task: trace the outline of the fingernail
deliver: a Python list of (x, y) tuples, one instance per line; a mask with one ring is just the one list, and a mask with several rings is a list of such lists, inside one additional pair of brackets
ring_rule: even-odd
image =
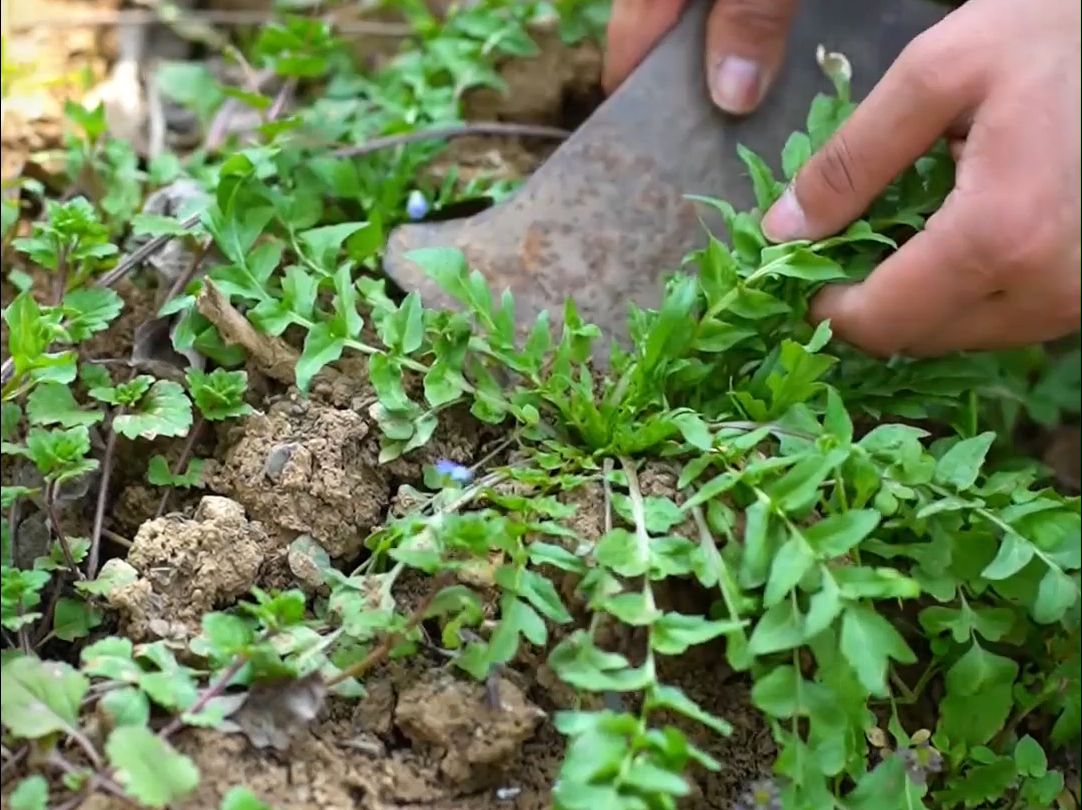
[(791, 185), (785, 189), (782, 195), (765, 214), (760, 225), (764, 235), (773, 242), (784, 242), (807, 238), (807, 219)]
[(724, 111), (734, 114), (744, 114), (752, 111), (758, 104), (761, 92), (761, 71), (759, 65), (755, 62), (739, 56), (730, 56), (723, 59), (715, 71), (711, 91), (714, 102)]

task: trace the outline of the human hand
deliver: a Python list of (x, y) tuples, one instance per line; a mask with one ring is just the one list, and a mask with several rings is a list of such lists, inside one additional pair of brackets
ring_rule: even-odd
[(1015, 0), (972, 0), (914, 40), (831, 140), (809, 160), (761, 222), (770, 240), (817, 239), (839, 231), (859, 216), (890, 181), (927, 151), (938, 138), (947, 136), (957, 163), (955, 186), (942, 208), (927, 220), (926, 227), (874, 270), (862, 284), (826, 286), (812, 302), (812, 320), (829, 319), (836, 336), (874, 354), (938, 355), (956, 350), (993, 350), (1064, 337), (1080, 327), (1080, 93), (1080, 5), (1074, 0), (1032, 0), (1022, 6)]
[[(751, 112), (758, 106), (781, 66), (787, 34), (797, 6), (797, 0), (716, 0), (708, 21), (704, 65), (712, 98), (721, 109), (732, 114), (743, 115)], [(602, 80), (605, 91), (611, 93), (634, 69), (654, 45), (679, 17), (688, 0), (614, 0), (607, 32), (608, 47), (606, 52)]]

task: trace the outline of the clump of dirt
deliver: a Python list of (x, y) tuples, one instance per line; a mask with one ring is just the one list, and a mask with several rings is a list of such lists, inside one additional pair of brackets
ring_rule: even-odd
[(525, 740), (533, 735), (545, 713), (527, 699), (517, 685), (505, 678), (496, 679), (490, 687), (436, 675), (401, 694), (395, 712), (394, 721), (399, 730), (417, 747), (431, 749), (438, 764), (439, 773), (453, 784), (464, 786), (491, 783), (491, 774), (507, 764)]
[(597, 43), (587, 41), (571, 46), (563, 43), (553, 25), (532, 26), (530, 33), (538, 48), (538, 53), (531, 57), (507, 59), (498, 66), (499, 74), (507, 86), (506, 92), (487, 87), (475, 89), (467, 93), (464, 99), (469, 119), (478, 120), (507, 120), (540, 124), (576, 126), (587, 111), (600, 102), (601, 51)]
[[(565, 45), (551, 26), (535, 26), (530, 32), (540, 51), (533, 57), (508, 59), (497, 67), (506, 85), (505, 91), (487, 87), (470, 90), (464, 97), (466, 121), (505, 121), (540, 124), (575, 129), (603, 99), (600, 86), (601, 52), (596, 43), (586, 41), (572, 46)], [(463, 137), (452, 142), (425, 172), (438, 184), (453, 170), (463, 183), (478, 179), (514, 180), (527, 176), (559, 145), (555, 141), (510, 137)]]
[(141, 527), (127, 556), (127, 562), (135, 571), (137, 578), (110, 591), (106, 601), (119, 612), (122, 633), (137, 641), (159, 638), (184, 639), (193, 637), (198, 631), (202, 615), (247, 593), (256, 582), (264, 559), (274, 546), (260, 523), (247, 520), (243, 506), (227, 498), (208, 496), (203, 498), (192, 519), (175, 514), (147, 522)]
[(388, 464), (379, 464), (379, 431), (372, 418), (355, 410), (332, 407), (311, 399), (294, 396), (272, 404), (267, 413), (253, 415), (228, 431), (227, 449), (207, 465), (205, 479), (210, 489), (236, 499), (256, 518), (287, 539), (307, 533), (334, 558), (345, 558), (359, 553), (366, 535), (384, 520), (396, 480), (420, 479), (421, 465), (443, 457), (467, 464), (480, 443), (476, 423), (451, 410), (443, 414), (434, 438), (420, 451)]
[(309, 534), (335, 558), (357, 553), (367, 532), (381, 521), (389, 500), (389, 472), (378, 464), (378, 433), (365, 417), (355, 411), (328, 407), (298, 398), (277, 403), (265, 414), (255, 414), (229, 432), (235, 439), (220, 461), (208, 462), (205, 478), (211, 489), (237, 499), (254, 517), (291, 539), (291, 535)]

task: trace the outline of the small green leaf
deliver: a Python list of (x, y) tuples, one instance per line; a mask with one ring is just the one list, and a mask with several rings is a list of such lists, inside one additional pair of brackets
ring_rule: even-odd
[(1044, 750), (1039, 743), (1027, 734), (1017, 742), (1014, 752), (1015, 763), (1020, 773), (1030, 777), (1041, 778), (1047, 771), (1047, 758)]
[(948, 486), (960, 491), (968, 489), (975, 484), (986, 456), (996, 437), (994, 432), (986, 432), (977, 436), (959, 441), (950, 448), (937, 462), (933, 479), (941, 485)]
[(216, 368), (208, 374), (197, 369), (189, 369), (186, 374), (189, 391), (196, 406), (203, 417), (208, 420), (217, 421), (241, 417), (252, 413), (253, 409), (243, 400), (247, 389), (247, 374), (244, 370), (230, 371), (220, 368)]
[(749, 651), (752, 655), (760, 656), (797, 647), (804, 641), (803, 617), (797, 612), (792, 600), (785, 600), (766, 610), (753, 631), (749, 640)]
[(853, 668), (865, 689), (873, 695), (882, 696), (887, 693), (886, 676), (890, 658), (905, 663), (913, 663), (917, 658), (904, 639), (887, 619), (864, 605), (855, 604), (847, 607), (843, 615), (840, 636), (840, 648), (843, 655)]
[(271, 806), (260, 800), (256, 795), (246, 788), (237, 786), (232, 788), (223, 796), (219, 810), (274, 810)]
[(803, 536), (809, 545), (821, 556), (830, 558), (842, 556), (865, 539), (878, 525), (881, 518), (879, 511), (868, 509), (852, 510), (828, 516), (804, 530)]
[(79, 425), (88, 426), (99, 422), (103, 417), (103, 412), (96, 410), (84, 410), (75, 399), (68, 385), (51, 382), (44, 382), (35, 387), (27, 399), (27, 417), (32, 424), (46, 425), (57, 424), (67, 428)]
[(42, 775), (33, 775), (22, 779), (10, 795), (9, 800), (11, 810), (46, 810), (48, 805), (48, 783)]
[(732, 726), (724, 720), (710, 714), (704, 710), (677, 687), (659, 684), (651, 689), (648, 698), (650, 704), (671, 709), (703, 725), (721, 735), (726, 736), (732, 734)]
[(113, 689), (105, 693), (100, 700), (99, 705), (109, 718), (114, 727), (127, 725), (134, 726), (144, 726), (148, 723), (150, 715), (150, 704), (146, 694), (141, 689), (131, 686), (127, 686), (117, 689)]
[(1050, 567), (1041, 580), (1032, 609), (1033, 620), (1040, 624), (1050, 624), (1060, 620), (1079, 598), (1079, 587), (1076, 580), (1056, 567)]
[(54, 661), (43, 661), (29, 655), (6, 659), (2, 667), (4, 687), (0, 692), (0, 720), (18, 737), (36, 739), (56, 732), (69, 733), (78, 731), (78, 719), (82, 701), (89, 687), (89, 680), (67, 664)]
[(171, 381), (159, 380), (153, 384), (134, 409), (114, 418), (113, 427), (116, 432), (130, 439), (140, 438), (153, 439), (161, 436), (174, 437), (185, 436), (192, 423), (192, 413), (191, 404), (181, 385)]
[(110, 765), (115, 769), (115, 779), (133, 798), (150, 807), (159, 808), (179, 799), (194, 790), (199, 781), (199, 772), (192, 760), (179, 752), (144, 726), (121, 726), (111, 732), (105, 746)]
[(989, 580), (1003, 580), (1015, 574), (1027, 565), (1033, 558), (1035, 554), (1035, 549), (1031, 543), (1014, 532), (1010, 532), (1005, 537), (995, 557), (981, 572), (981, 576)]
[(147, 479), (149, 483), (155, 486), (171, 486), (181, 488), (188, 488), (200, 485), (205, 462), (200, 459), (190, 459), (184, 472), (177, 474), (173, 474), (166, 459), (161, 454), (156, 454), (148, 461)]
[(791, 536), (779, 549), (772, 563), (764, 595), (764, 605), (768, 607), (776, 604), (785, 598), (810, 569), (814, 561), (814, 557), (807, 543), (799, 537)]
[(689, 648), (730, 632), (740, 629), (745, 623), (740, 621), (718, 620), (710, 620), (700, 616), (669, 612), (662, 615), (651, 627), (650, 644), (655, 651), (664, 655), (680, 655)]
[(70, 642), (88, 635), (91, 629), (101, 624), (103, 617), (99, 610), (81, 599), (62, 597), (57, 602), (54, 613), (53, 632), (59, 639)]
[(341, 356), (345, 346), (344, 339), (335, 333), (330, 322), (324, 321), (315, 324), (308, 332), (301, 355), (296, 364), (296, 384), (300, 391), (307, 392), (313, 378), (323, 367), (338, 360)]

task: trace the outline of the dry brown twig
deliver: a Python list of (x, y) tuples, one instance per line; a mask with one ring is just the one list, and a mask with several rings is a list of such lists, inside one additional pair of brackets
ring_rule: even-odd
[[(257, 331), (243, 314), (237, 310), (208, 278), (204, 283), (196, 303), (198, 311), (215, 325), (222, 338), (227, 344), (240, 346), (245, 350), (251, 361), (261, 373), (279, 382), (289, 385), (296, 383), (295, 367), (300, 354), (280, 338), (265, 335)], [(339, 373), (327, 367), (321, 370), (320, 375), (335, 376)]]
[(427, 129), (374, 138), (360, 144), (342, 147), (331, 152), (331, 157), (340, 158), (364, 156), (385, 149), (431, 140), (449, 139), (474, 135), (511, 136), (558, 140), (566, 139), (571, 133), (567, 130), (552, 126), (493, 121), (474, 121), (449, 125), (432, 127)]

